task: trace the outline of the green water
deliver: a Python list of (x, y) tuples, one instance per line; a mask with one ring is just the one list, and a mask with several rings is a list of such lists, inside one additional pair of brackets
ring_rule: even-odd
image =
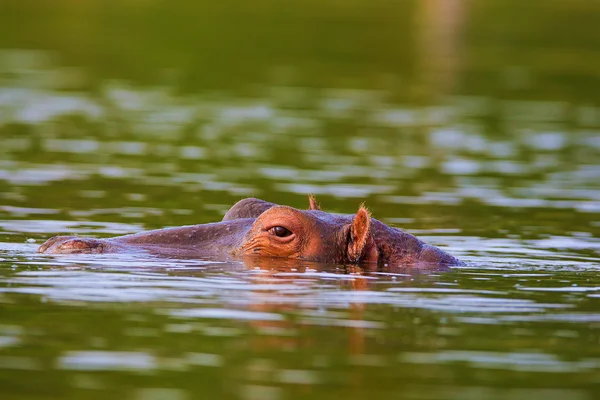
[[(246, 2), (231, 0), (206, 5), (191, 1), (18, 1), (0, 4), (0, 399), (97, 399), (182, 400), (201, 398), (254, 400), (317, 399), (596, 399), (600, 394), (600, 7), (596, 1), (352, 1)], [(39, 244), (56, 233), (106, 237), (155, 228), (216, 221), (238, 199), (249, 196), (306, 209), (308, 192), (316, 194), (324, 210), (352, 214), (363, 200), (378, 219), (408, 231), (468, 262), (446, 273), (384, 268), (372, 271), (341, 265), (290, 264), (284, 261), (226, 262), (115, 256), (42, 256), (35, 253)]]

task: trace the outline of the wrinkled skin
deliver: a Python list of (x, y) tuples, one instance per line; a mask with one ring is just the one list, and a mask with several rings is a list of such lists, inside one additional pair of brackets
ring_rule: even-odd
[(361, 206), (355, 215), (336, 215), (321, 211), (315, 199), (310, 196), (310, 210), (301, 210), (252, 198), (241, 200), (228, 211), (221, 222), (156, 230), (106, 239), (85, 238), (70, 236), (58, 236), (50, 239), (39, 248), (38, 252), (48, 254), (71, 253), (131, 253), (140, 252), (173, 257), (240, 258), (259, 256), (266, 257), (281, 257), (300, 260), (340, 264), (367, 264), (390, 265), (421, 264), (462, 265), (462, 262), (443, 251), (420, 240), (414, 236), (396, 228), (391, 227), (371, 217), (368, 211)]

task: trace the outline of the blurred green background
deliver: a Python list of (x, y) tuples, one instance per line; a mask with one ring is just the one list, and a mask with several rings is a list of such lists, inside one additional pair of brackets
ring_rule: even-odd
[(83, 68), (79, 77), (70, 82), (55, 82), (56, 88), (97, 90), (106, 79), (123, 79), (139, 85), (167, 84), (182, 94), (211, 90), (231, 90), (240, 95), (253, 96), (257, 85), (285, 85), (322, 88), (380, 89), (389, 92), (394, 101), (433, 101), (436, 95), (450, 94), (491, 95), (502, 98), (527, 98), (598, 103), (598, 70), (599, 60), (598, 3), (590, 0), (521, 2), (514, 0), (493, 0), (482, 2), (460, 0), (334, 1), (321, 2), (304, 0), (292, 3), (273, 1), (245, 1), (197, 2), (185, 0), (163, 1), (71, 1), (7, 0), (2, 3), (0, 46), (5, 49), (30, 49), (47, 51), (54, 62), (65, 68)]

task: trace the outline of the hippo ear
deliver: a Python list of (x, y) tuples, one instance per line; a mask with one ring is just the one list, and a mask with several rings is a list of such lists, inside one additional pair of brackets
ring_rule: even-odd
[(308, 196), (309, 200), (309, 210), (321, 210), (321, 209), (314, 195), (311, 194)]
[(357, 263), (361, 261), (372, 261), (373, 252), (376, 251), (373, 239), (372, 240), (370, 227), (371, 223), (371, 217), (369, 212), (362, 204), (353, 220), (349, 232), (347, 252), (347, 257), (350, 262)]

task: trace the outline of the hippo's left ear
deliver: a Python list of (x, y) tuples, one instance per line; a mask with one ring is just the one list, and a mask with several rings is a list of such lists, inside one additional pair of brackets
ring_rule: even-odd
[(349, 234), (347, 248), (347, 257), (349, 261), (353, 263), (366, 262), (376, 262), (378, 258), (378, 254), (376, 246), (371, 233), (371, 217), (369, 212), (362, 204), (353, 220), (349, 230)]

